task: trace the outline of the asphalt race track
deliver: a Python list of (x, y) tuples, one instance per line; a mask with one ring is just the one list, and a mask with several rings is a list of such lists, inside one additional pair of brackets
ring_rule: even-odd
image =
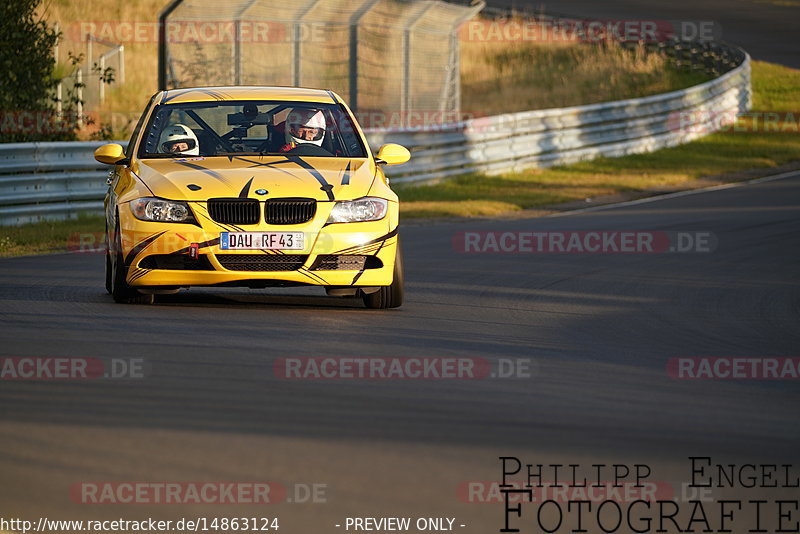
[[(102, 255), (66, 254), (0, 260), (0, 357), (144, 358), (145, 378), (88, 381), (0, 382), (0, 502), (16, 515), (67, 519), (141, 516), (224, 515), (225, 507), (76, 504), (68, 495), (73, 483), (95, 480), (266, 480), (327, 485), (327, 504), (282, 504), (263, 510), (241, 505), (233, 510), (250, 515), (279, 514), (285, 531), (333, 532), (346, 515), (413, 514), (455, 515), (466, 526), (462, 532), (495, 532), (501, 527), (502, 507), (461, 502), (455, 489), (465, 480), (496, 480), (500, 475), (497, 457), (516, 453), (538, 461), (588, 464), (614, 460), (648, 462), (668, 481), (686, 476), (686, 455), (709, 455), (716, 459), (798, 463), (800, 389), (796, 380), (677, 380), (667, 375), (667, 361), (677, 357), (796, 357), (800, 341), (800, 173), (781, 179), (555, 217), (404, 226), (401, 233), (406, 256), (407, 303), (398, 310), (369, 311), (359, 301), (330, 298), (313, 288), (275, 291), (195, 289), (165, 298), (156, 306), (115, 305), (102, 287)], [(282, 380), (272, 370), (276, 358), (310, 356), (466, 357), (531, 360), (530, 378), (466, 380)], [(713, 252), (646, 254), (464, 254), (454, 250), (453, 238), (461, 232), (576, 231), (711, 232), (718, 242)]]
[(714, 37), (741, 46), (755, 59), (769, 61), (800, 69), (800, 41), (796, 37), (800, 12), (797, 2), (774, 0), (676, 0), (671, 1), (651, 0), (557, 0), (547, 1), (525, 0), (486, 0), (489, 6), (502, 8), (515, 7), (585, 18), (607, 20), (640, 20), (649, 21), (658, 20), (695, 23), (703, 21), (713, 21), (716, 29)]

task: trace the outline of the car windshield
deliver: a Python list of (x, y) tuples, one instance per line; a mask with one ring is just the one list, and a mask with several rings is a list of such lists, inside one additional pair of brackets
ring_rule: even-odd
[(273, 155), (360, 158), (366, 157), (365, 148), (349, 114), (343, 106), (335, 104), (249, 100), (247, 101), (201, 102), (158, 105), (152, 115), (139, 149), (139, 158), (170, 158), (254, 155)]

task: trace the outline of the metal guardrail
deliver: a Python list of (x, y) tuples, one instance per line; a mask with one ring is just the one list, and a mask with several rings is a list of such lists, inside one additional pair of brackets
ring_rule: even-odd
[(715, 68), (724, 63), (737, 65), (718, 78), (684, 90), (635, 99), (582, 106), (541, 110), (472, 119), (459, 124), (443, 126), (435, 133), (431, 128), (368, 131), (371, 146), (394, 142), (410, 147), (412, 154), (411, 163), (401, 166), (387, 168), (387, 175), (396, 183), (431, 181), (472, 172), (492, 173), (513, 172), (529, 168), (566, 164), (602, 156), (612, 157), (652, 151), (687, 142), (718, 130), (725, 125), (720, 118), (731, 118), (751, 108), (750, 58), (741, 49), (720, 45), (700, 44), (693, 50), (681, 42), (681, 58), (694, 54), (699, 64)]
[[(713, 80), (684, 90), (636, 99), (583, 106), (531, 111), (476, 119), (432, 129), (378, 130), (367, 132), (368, 142), (375, 148), (386, 142), (397, 142), (412, 149), (412, 161), (406, 165), (385, 168), (393, 183), (433, 181), (460, 174), (478, 172), (490, 174), (570, 163), (602, 156), (611, 157), (652, 151), (690, 141), (720, 128), (719, 118), (747, 111), (751, 103), (750, 58), (742, 49), (714, 43), (696, 44), (676, 43), (671, 53), (678, 59), (708, 70), (732, 69)], [(104, 142), (0, 143), (0, 225), (18, 225), (45, 219), (66, 219), (85, 212), (101, 213), (108, 168), (94, 161), (92, 152)]]
[(0, 225), (17, 225), (48, 219), (66, 219), (85, 212), (102, 213), (108, 167), (96, 162), (93, 157), (93, 151), (104, 142), (53, 142), (49, 143), (20, 143), (0, 144)]

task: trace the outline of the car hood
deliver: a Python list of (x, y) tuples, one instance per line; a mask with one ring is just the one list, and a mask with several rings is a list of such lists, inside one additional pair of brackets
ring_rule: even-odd
[(134, 171), (155, 196), (173, 200), (204, 201), (210, 198), (229, 197), (253, 198), (261, 200), (272, 198), (295, 197), (313, 198), (320, 201), (353, 199), (367, 195), (375, 176), (375, 171), (366, 159), (355, 159), (324, 157), (244, 156), (230, 157), (140, 160)]

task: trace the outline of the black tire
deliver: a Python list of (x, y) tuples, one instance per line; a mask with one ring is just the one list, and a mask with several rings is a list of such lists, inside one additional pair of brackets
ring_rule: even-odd
[(109, 251), (107, 258), (110, 276), (107, 276), (107, 281), (110, 287), (109, 290), (115, 302), (129, 304), (152, 304), (154, 301), (154, 295), (140, 293), (126, 283), (126, 279), (128, 270), (124, 263), (124, 259), (122, 253), (121, 238), (119, 228), (119, 224), (117, 223), (113, 234), (114, 246)]
[(112, 266), (110, 256), (110, 252), (108, 244), (106, 248), (105, 259), (105, 287), (108, 293), (112, 295)]
[(363, 295), (363, 301), (366, 307), (372, 309), (384, 309), (400, 307), (403, 303), (404, 295), (404, 279), (402, 254), (398, 241), (394, 270), (393, 282), (388, 286), (383, 286), (376, 292)]

